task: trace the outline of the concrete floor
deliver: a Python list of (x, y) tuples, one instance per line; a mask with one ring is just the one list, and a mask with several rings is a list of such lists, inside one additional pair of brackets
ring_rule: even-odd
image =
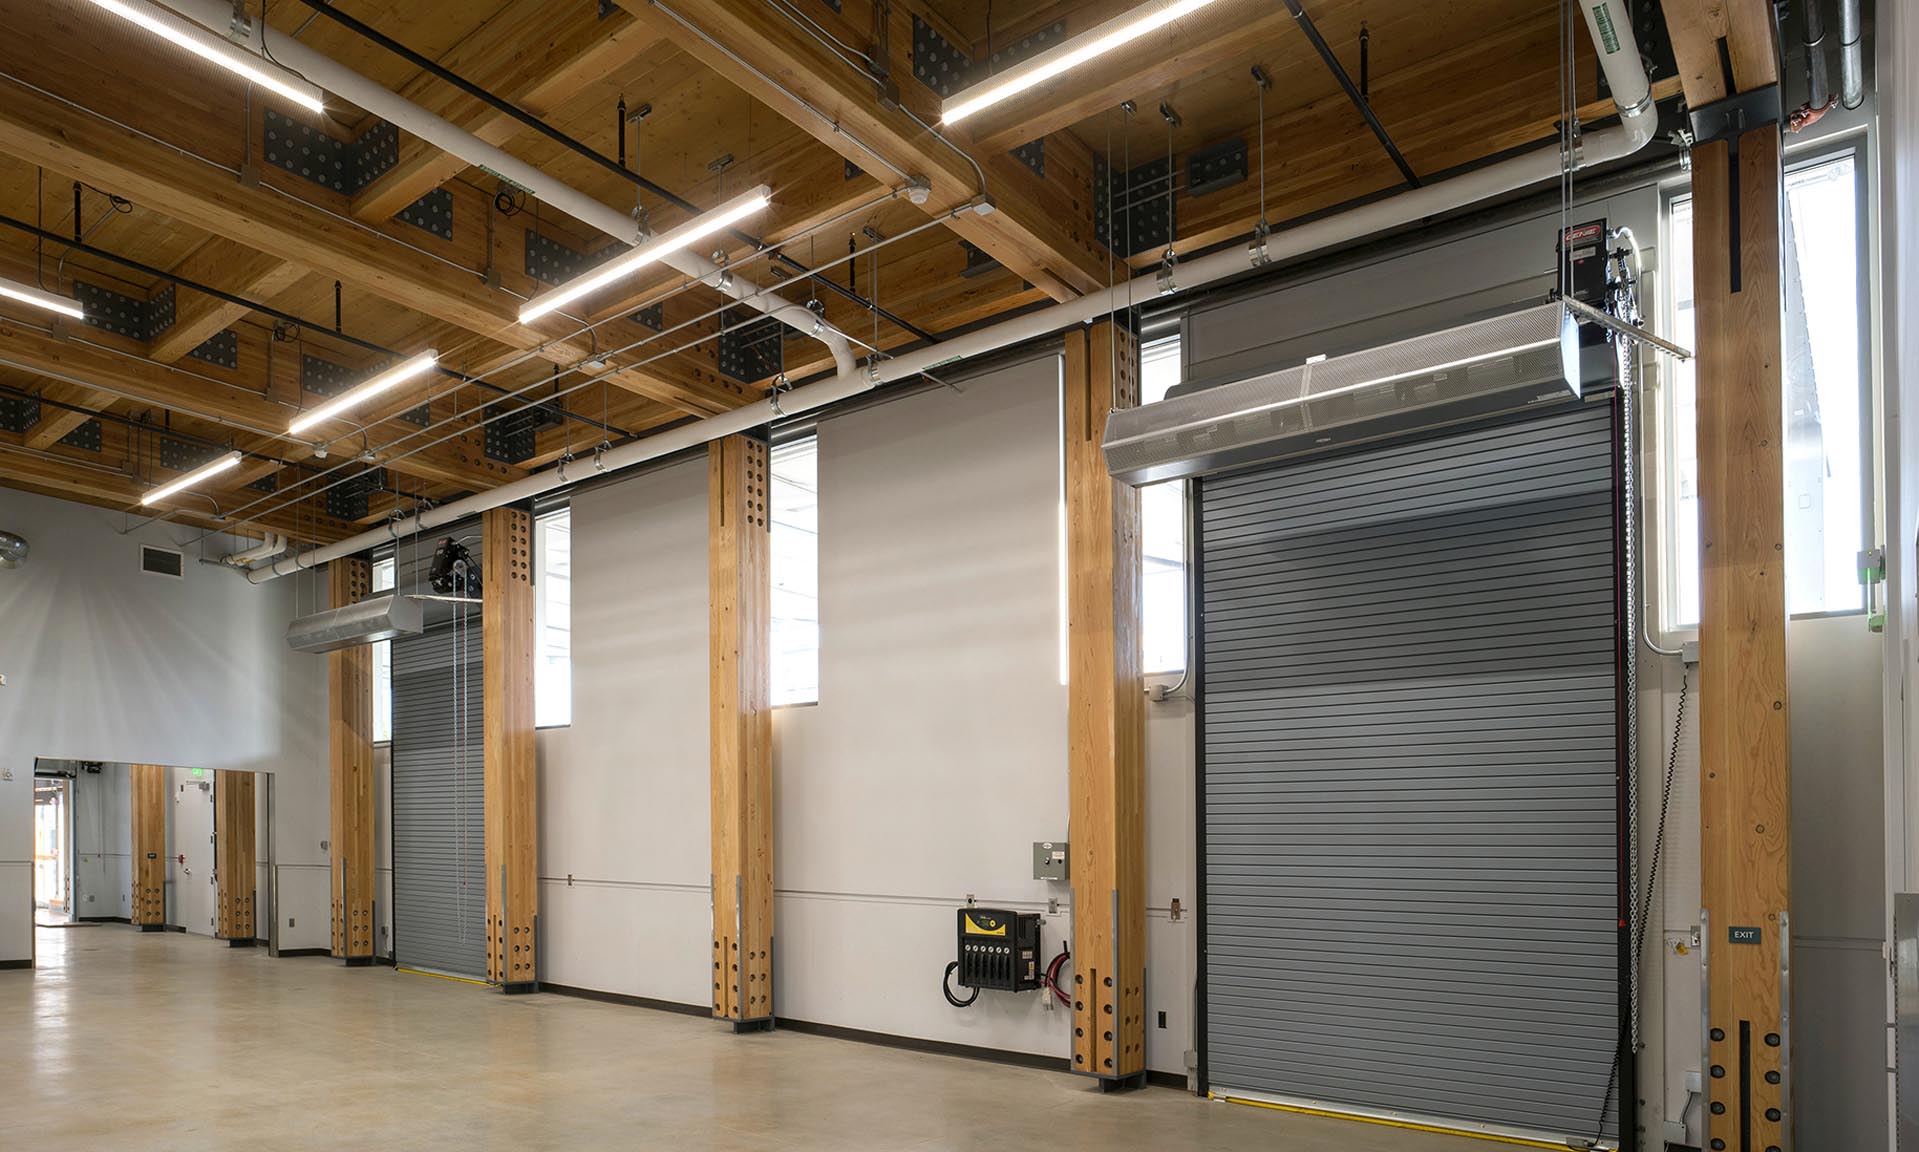
[(1286, 1150), (1290, 1152), (1470, 1152), (1492, 1144), (1206, 1101), (1166, 1088), (1105, 1097), (1068, 1075), (791, 1033), (737, 1036), (706, 1019), (553, 995), (508, 999), (480, 987), (381, 968), (349, 970), (323, 958), (271, 959), (261, 950), (236, 950), (206, 938), (104, 925), (39, 930), (39, 971), (0, 971), (0, 1148), (29, 1152), (75, 1149), (649, 1149), (1007, 1149)]

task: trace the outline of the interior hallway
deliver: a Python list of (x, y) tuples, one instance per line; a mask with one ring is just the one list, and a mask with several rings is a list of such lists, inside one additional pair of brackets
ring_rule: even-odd
[(1069, 1076), (786, 1032), (737, 1038), (707, 1019), (554, 995), (509, 998), (466, 984), (382, 969), (346, 969), (326, 958), (283, 958), (176, 933), (140, 934), (118, 923), (38, 932), (39, 971), (0, 971), (0, 1075), (9, 1103), (0, 1113), (0, 1147), (31, 1150), (452, 1148), (869, 1149), (1000, 1148), (1206, 1150), (1282, 1148), (1292, 1152), (1465, 1152), (1490, 1146), (1474, 1141), (1202, 1101), (1166, 1088), (1106, 1098)]

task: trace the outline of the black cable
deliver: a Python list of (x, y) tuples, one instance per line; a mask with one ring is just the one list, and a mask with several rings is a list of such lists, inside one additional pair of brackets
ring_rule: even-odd
[[(1641, 903), (1633, 954), (1636, 960), (1642, 956), (1652, 900), (1655, 894), (1659, 866), (1661, 861), (1689, 691), (1689, 674), (1682, 670), (1682, 682), (1678, 697), (1673, 732), (1664, 776), (1660, 814), (1648, 869), (1645, 891)], [(1591, 1143), (1596, 1147), (1604, 1134), (1604, 1124), (1617, 1088), (1623, 1053), (1624, 1037), (1620, 1049), (1616, 1049), (1599, 1112), (1598, 1127)]]
[(952, 991), (950, 983), (951, 976), (959, 967), (959, 961), (955, 960), (947, 965), (942, 978), (942, 992), (948, 1003), (957, 1008), (967, 1008), (977, 1001), (979, 994), (979, 988), (973, 988), (971, 997), (965, 1000), (958, 999)]

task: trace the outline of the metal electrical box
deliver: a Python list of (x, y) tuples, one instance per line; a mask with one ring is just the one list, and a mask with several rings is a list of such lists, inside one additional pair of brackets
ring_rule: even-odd
[(1015, 992), (1035, 989), (1041, 986), (1038, 964), (1041, 919), (1039, 914), (980, 908), (962, 908), (958, 910), (957, 938), (958, 983), (970, 988)]
[(1068, 842), (1033, 842), (1033, 878), (1037, 880), (1065, 881), (1069, 879), (1068, 868)]

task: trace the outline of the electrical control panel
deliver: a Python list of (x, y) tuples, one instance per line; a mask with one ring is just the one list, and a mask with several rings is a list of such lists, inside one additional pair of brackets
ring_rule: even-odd
[(1033, 878), (1037, 880), (1068, 881), (1068, 843), (1064, 841), (1033, 842)]
[(1038, 966), (1041, 917), (1036, 913), (968, 907), (957, 910), (957, 984), (977, 989), (1018, 992), (1041, 988), (1041, 976)]
[[(1599, 310), (1608, 310), (1610, 284), (1607, 222), (1602, 219), (1566, 228), (1560, 238), (1559, 253), (1564, 281), (1572, 298)], [(1582, 323), (1580, 331), (1582, 345), (1603, 344), (1606, 340), (1606, 330), (1596, 325)]]

